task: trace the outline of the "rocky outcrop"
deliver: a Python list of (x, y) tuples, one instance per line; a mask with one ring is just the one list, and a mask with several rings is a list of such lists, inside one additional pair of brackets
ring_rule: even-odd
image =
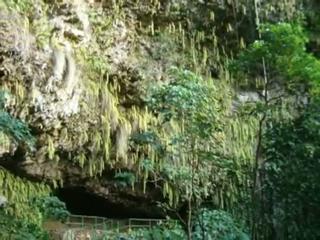
[[(141, 156), (147, 155), (147, 149), (137, 149), (130, 141), (130, 136), (150, 128), (156, 120), (144, 107), (144, 97), (149, 86), (168, 81), (168, 69), (173, 66), (191, 69), (202, 74), (216, 78), (227, 76), (222, 62), (254, 38), (255, 32), (244, 31), (244, 26), (254, 23), (254, 10), (244, 1), (201, 1), (117, 1), (71, 0), (55, 1), (45, 0), (21, 1), (21, 5), (9, 0), (0, 11), (0, 87), (11, 93), (6, 105), (6, 110), (16, 117), (27, 122), (37, 140), (32, 150), (7, 141), (0, 150), (0, 164), (10, 170), (34, 180), (43, 180), (57, 187), (82, 187), (87, 191), (116, 203), (121, 203), (128, 207), (141, 206), (141, 211), (156, 212), (156, 202), (164, 199), (161, 186), (149, 183), (146, 193), (142, 186), (148, 179), (148, 175), (141, 171)], [(280, 19), (294, 15), (295, 5), (290, 6), (276, 16), (271, 14), (273, 19)], [(120, 182), (115, 177), (116, 173), (127, 172), (134, 175), (134, 181)], [(270, 6), (261, 7), (261, 13), (264, 18)], [(284, 0), (282, 7), (289, 3)], [(243, 96), (248, 99), (256, 96)], [(232, 51), (225, 51), (226, 47)]]
[(141, 212), (155, 205), (156, 199), (162, 199), (157, 188), (145, 194), (139, 183), (121, 188), (114, 177), (118, 170), (134, 168), (132, 164), (128, 163), (130, 134), (146, 127), (145, 113), (141, 98), (145, 81), (155, 79), (150, 70), (144, 70), (138, 59), (147, 58), (151, 59), (151, 64), (155, 65), (146, 48), (153, 44), (140, 41), (134, 21), (134, 13), (128, 12), (128, 17), (115, 16), (125, 12), (113, 13), (117, 5), (108, 10), (84, 1), (63, 1), (51, 3), (38, 2), (24, 10), (7, 8), (0, 13), (3, 19), (8, 19), (0, 23), (1, 87), (10, 92), (11, 100), (7, 102), (6, 110), (16, 117), (27, 122), (37, 140), (32, 150), (25, 147), (10, 147), (10, 142), (2, 149), (1, 165), (18, 174), (36, 180), (43, 180), (56, 187), (83, 187), (86, 191), (127, 206), (134, 207), (134, 203), (144, 203)]

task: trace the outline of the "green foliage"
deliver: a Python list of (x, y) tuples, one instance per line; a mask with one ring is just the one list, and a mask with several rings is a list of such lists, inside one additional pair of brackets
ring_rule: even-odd
[[(0, 209), (0, 238), (5, 239), (24, 240), (22, 239), (39, 240), (45, 240), (49, 239), (48, 234), (40, 227), (44, 219), (50, 215), (61, 216), (61, 206), (57, 205), (57, 201), (53, 201), (47, 198), (50, 191), (49, 187), (43, 184), (37, 184), (15, 176), (11, 174), (6, 170), (0, 167), (0, 195), (4, 195), (8, 199), (8, 203), (4, 209)], [(6, 92), (0, 91), (0, 131), (4, 133), (10, 138), (18, 144), (25, 143), (31, 146), (34, 144), (34, 139), (25, 123), (11, 116), (5, 109), (5, 104), (10, 97)]]
[[(22, 240), (26, 239), (35, 240), (49, 240), (49, 235), (42, 227), (43, 222), (48, 219), (53, 219), (61, 221), (64, 221), (69, 214), (66, 209), (65, 204), (55, 197), (46, 196), (44, 197), (35, 197), (24, 203), (24, 204), (29, 206), (25, 214), (29, 216), (29, 218), (24, 217), (24, 215), (19, 215), (14, 211), (7, 211), (7, 208), (13, 207), (16, 208), (21, 206), (17, 204), (11, 203), (6, 207), (4, 209), (0, 209), (0, 239), (7, 239)], [(39, 222), (34, 219), (37, 214), (40, 219)]]
[(149, 100), (148, 98), (148, 104), (150, 108), (155, 114), (159, 114), (163, 121), (163, 122), (167, 122), (171, 120), (183, 121), (186, 132), (197, 134), (198, 137), (209, 137), (212, 133), (214, 131), (219, 129), (216, 123), (218, 120), (218, 113), (221, 112), (217, 103), (218, 99), (214, 93), (216, 92), (215, 86), (208, 81), (207, 83), (194, 73), (186, 70), (180, 70), (172, 67), (171, 72), (172, 81), (170, 84), (155, 88)]
[(259, 133), (262, 137), (258, 142), (265, 147), (256, 151), (256, 170), (252, 182), (258, 182), (252, 194), (253, 205), (252, 210), (254, 217), (252, 224), (257, 227), (257, 234), (254, 229), (252, 233), (255, 238), (268, 239), (316, 239), (320, 236), (316, 229), (320, 227), (316, 224), (315, 215), (319, 214), (317, 207), (319, 200), (317, 184), (319, 180), (315, 173), (315, 169), (320, 169), (314, 158), (317, 158), (317, 139), (318, 119), (316, 104), (319, 95), (320, 73), (320, 61), (311, 54), (306, 51), (307, 36), (299, 23), (280, 23), (276, 24), (263, 24), (260, 30), (262, 39), (256, 41), (240, 54), (238, 58), (232, 63), (231, 68), (238, 74), (238, 79), (243, 78), (247, 80), (243, 86), (252, 88), (260, 92), (263, 100), (251, 104), (251, 110), (247, 109), (247, 114), (253, 114), (259, 118), (261, 123)]
[(174, 222), (166, 222), (168, 223), (161, 224), (157, 226), (155, 226), (150, 229), (142, 229), (134, 231), (127, 237), (123, 237), (123, 239), (128, 240), (182, 240), (186, 239), (186, 236), (184, 231), (182, 227), (176, 223)]
[(219, 101), (219, 96), (215, 87), (210, 80), (206, 81), (194, 73), (189, 71), (173, 68), (170, 73), (171, 79), (170, 83), (155, 87), (146, 101), (151, 111), (160, 118), (159, 125), (159, 132), (151, 134), (146, 132), (137, 139), (141, 142), (148, 144), (159, 154), (159, 158), (165, 159), (166, 161), (159, 170), (163, 178), (172, 184), (164, 183), (164, 195), (167, 195), (170, 206), (179, 202), (178, 198), (185, 199), (195, 198), (200, 200), (203, 196), (208, 196), (208, 192), (210, 172), (208, 171), (210, 164), (214, 164), (214, 153), (219, 151), (220, 143), (215, 139), (215, 135), (222, 131), (223, 123), (220, 121), (223, 116), (223, 109)]
[(153, 88), (147, 101), (148, 106), (152, 113), (158, 117), (157, 128), (137, 135), (132, 138), (139, 146), (147, 145), (153, 149), (157, 159), (161, 159), (160, 164), (155, 164), (149, 154), (141, 163), (142, 169), (147, 169), (153, 175), (155, 180), (162, 183), (163, 194), (168, 202), (159, 204), (166, 210), (171, 210), (183, 203), (188, 205), (186, 210), (189, 214), (182, 222), (188, 230), (189, 234), (194, 225), (190, 221), (191, 212), (196, 211), (205, 200), (212, 199), (212, 205), (226, 209), (234, 208), (240, 202), (247, 198), (248, 194), (247, 187), (250, 183), (249, 169), (251, 168), (252, 161), (251, 157), (252, 146), (255, 142), (255, 122), (248, 118), (241, 119), (230, 111), (231, 107), (230, 94), (226, 85), (214, 83), (212, 79), (205, 79), (192, 72), (174, 68), (170, 73), (170, 82)]
[(33, 145), (35, 140), (30, 133), (29, 129), (25, 123), (13, 117), (8, 113), (4, 111), (0, 110), (0, 131), (5, 133), (6, 135), (12, 137), (10, 138), (16, 142), (23, 143), (27, 143), (29, 146)]
[[(15, 176), (4, 169), (0, 168), (0, 194), (4, 195), (8, 200), (10, 204), (6, 209), (7, 213), (18, 218), (29, 220), (30, 223), (39, 224), (42, 220), (38, 209), (34, 209), (29, 202), (31, 198), (38, 197), (48, 196), (50, 191), (49, 187), (43, 184), (35, 184)], [(31, 146), (34, 144), (35, 139), (31, 134), (29, 129), (25, 123), (11, 116), (5, 109), (6, 100), (11, 97), (6, 92), (2, 91), (0, 93), (0, 131), (6, 134), (10, 138), (18, 144), (25, 143)]]
[[(188, 200), (196, 210), (204, 199), (212, 199), (215, 206), (227, 209), (235, 201), (248, 196), (252, 179), (250, 173), (252, 152), (256, 136), (254, 132), (257, 118), (270, 113), (273, 106), (261, 102), (251, 105), (251, 109), (243, 109), (250, 117), (244, 121), (231, 111), (230, 97), (211, 79), (203, 79), (194, 72), (176, 69), (171, 70), (168, 83), (155, 87), (147, 100), (148, 107), (157, 119), (133, 107), (129, 110), (122, 102), (129, 90), (128, 76), (117, 78), (118, 74), (109, 79), (108, 66), (109, 52), (104, 50), (113, 46), (113, 32), (119, 24), (114, 19), (119, 19), (125, 23), (123, 34), (130, 33), (133, 27), (126, 18), (127, 6), (133, 7), (138, 20), (148, 21), (149, 16), (142, 14), (138, 0), (126, 5), (124, 1), (114, 1), (113, 11), (109, 13), (90, 8), (92, 37), (96, 42), (82, 48), (76, 52), (82, 70), (88, 105), (83, 102), (82, 111), (86, 115), (99, 120), (98, 130), (91, 131), (96, 125), (81, 132), (74, 148), (79, 155), (75, 157), (82, 168), (92, 177), (110, 168), (131, 169), (115, 173), (114, 180), (121, 186), (132, 186), (142, 178), (145, 191), (147, 181), (152, 179), (156, 187), (161, 186), (169, 207), (175, 208)], [(243, 40), (254, 31), (253, 24), (254, 8), (245, 0), (233, 1), (214, 1), (173, 1), (167, 5), (154, 0), (143, 8), (152, 10), (152, 24), (150, 28), (156, 45), (149, 44), (149, 40), (137, 37), (143, 30), (132, 31), (133, 35), (122, 38), (125, 49), (137, 46), (165, 69), (173, 63), (195, 69), (199, 72), (218, 76), (227, 75), (222, 81), (229, 80), (228, 72), (224, 72), (223, 59), (237, 47), (244, 44)], [(265, 152), (258, 157), (268, 157), (261, 169), (265, 175), (262, 198), (269, 207), (263, 216), (266, 229), (271, 225), (283, 239), (309, 239), (318, 238), (316, 218), (319, 214), (318, 177), (318, 130), (320, 125), (316, 105), (293, 121), (276, 121), (274, 115), (267, 119)], [(249, 86), (255, 89), (268, 91), (276, 85), (287, 93), (298, 95), (312, 92), (312, 96), (320, 95), (320, 62), (311, 54), (306, 52), (307, 37), (300, 25), (294, 23), (264, 24), (260, 30), (261, 38), (242, 52), (232, 66), (238, 76), (250, 81)], [(16, 177), (0, 168), (0, 194), (4, 194), (13, 203), (0, 218), (7, 219), (0, 227), (0, 235), (8, 231), (1, 228), (7, 226), (11, 232), (21, 228), (21, 234), (33, 232), (33, 235), (23, 235), (16, 239), (46, 239), (38, 227), (44, 218), (64, 219), (66, 215), (65, 206), (55, 198), (48, 197), (49, 189), (44, 185), (37, 185)], [(248, 239), (231, 217), (226, 212), (202, 210), (194, 220), (194, 239)], [(37, 39), (39, 47), (49, 43), (51, 27), (47, 19), (47, 8), (43, 8), (43, 1), (14, 0), (3, 0), (0, 4), (27, 17), (30, 31)], [(4, 102), (0, 101), (0, 130), (18, 144), (25, 143), (31, 144), (35, 142), (26, 124), (15, 118), (5, 110)], [(180, 226), (159, 226), (152, 229), (135, 232), (130, 239), (187, 239)], [(260, 1), (261, 5), (258, 11), (267, 15), (274, 7), (282, 9), (280, 14), (294, 12), (293, 1), (280, 1), (274, 4), (269, 1)], [(56, 154), (54, 141), (48, 137), (48, 157), (54, 159)], [(164, 16), (173, 21), (177, 19), (177, 24), (169, 22), (168, 33), (162, 31), (166, 21), (162, 21)], [(69, 144), (74, 138), (67, 125), (64, 134)], [(39, 19), (32, 20), (38, 6), (43, 12)], [(126, 144), (130, 134), (133, 145), (129, 152)], [(163, 9), (167, 11), (159, 20), (156, 14)], [(265, 86), (264, 78), (268, 78), (270, 86)], [(240, 31), (250, 25), (248, 32)], [(123, 68), (120, 72), (127, 70), (125, 62)], [(316, 23), (319, 17), (313, 16)], [(113, 148), (115, 141), (117, 150)]]
[[(309, 90), (315, 94), (319, 94), (320, 74), (320, 61), (315, 58), (312, 54), (306, 52), (306, 46), (308, 39), (300, 24), (296, 23), (280, 23), (276, 24), (265, 24), (261, 26), (261, 40), (256, 41), (247, 49), (240, 54), (236, 61), (232, 63), (233, 68), (237, 73), (241, 72), (252, 78), (262, 77), (265, 70), (268, 78), (275, 83), (283, 85), (285, 89), (291, 92), (299, 91), (304, 89)], [(265, 65), (263, 65), (263, 60), (265, 61)]]
[(25, 219), (16, 218), (16, 217), (6, 213), (2, 210), (0, 208), (0, 239), (7, 240), (26, 240), (24, 239), (33, 240), (48, 240), (49, 238), (48, 234), (38, 225), (31, 222)]
[(5, 107), (6, 102), (8, 97), (9, 97), (9, 94), (5, 91), (0, 91), (0, 109), (4, 109)]
[(244, 186), (248, 186), (248, 169), (251, 165), (252, 148), (251, 144), (255, 143), (254, 121), (237, 118), (231, 115), (230, 107), (231, 103), (227, 86), (214, 83), (212, 79), (205, 79), (190, 71), (173, 68), (170, 73), (170, 82), (153, 87), (147, 100), (148, 107), (158, 119), (156, 127), (151, 128), (147, 131), (132, 136), (135, 147), (141, 149), (147, 145), (147, 151), (143, 152), (144, 156), (140, 161), (139, 169), (157, 183), (161, 183), (163, 195), (168, 202), (161, 204), (165, 209), (169, 209), (190, 200), (194, 209), (198, 207), (204, 199), (212, 199), (214, 205), (224, 208), (230, 207), (248, 194)]
[(271, 123), (266, 134), (266, 144), (265, 149), (266, 153), (264, 191), (266, 203), (269, 208), (264, 209), (266, 218), (265, 220), (273, 230), (274, 234), (271, 238), (276, 239), (320, 239), (320, 226), (319, 222), (320, 208), (320, 176), (319, 174), (320, 164), (319, 160), (320, 156), (320, 134), (319, 130), (320, 122), (320, 114), (319, 101), (314, 100), (312, 104), (305, 109), (301, 115), (293, 121), (279, 122)]
[[(4, 6), (8, 8), (10, 10), (14, 10), (19, 12), (20, 13), (30, 14), (34, 8), (34, 4), (33, 1), (29, 0), (3, 0), (3, 2)], [(0, 7), (2, 4), (3, 3), (0, 3)]]
[(195, 218), (194, 222), (195, 222), (193, 237), (194, 240), (250, 240), (249, 236), (242, 230), (230, 215), (226, 212), (221, 210), (217, 210), (201, 209)]
[(12, 116), (6, 111), (5, 112), (5, 107), (6, 99), (10, 97), (9, 94), (3, 91), (0, 91), (0, 132), (2, 132), (8, 136), (14, 141), (18, 143), (25, 143), (31, 146), (34, 144), (35, 140), (33, 136), (31, 135), (30, 130), (26, 124), (18, 119), (17, 119)]
[(101, 234), (97, 234), (93, 233), (91, 236), (93, 240), (185, 240), (186, 238), (185, 232), (181, 225), (180, 225), (175, 221), (166, 221), (158, 224), (149, 228), (148, 227), (144, 228), (133, 228), (129, 231), (113, 231), (115, 230), (106, 231)]
[(19, 218), (28, 219), (40, 225), (42, 218), (40, 212), (35, 208), (30, 205), (30, 200), (36, 197), (40, 197), (49, 196), (50, 189), (46, 184), (33, 183), (24, 179), (18, 177), (10, 173), (4, 169), (0, 168), (0, 195), (5, 196), (8, 200), (9, 205), (6, 209), (6, 212), (11, 213), (9, 214)]
[(51, 196), (47, 196), (45, 197), (36, 197), (32, 199), (31, 204), (33, 206), (38, 209), (41, 213), (44, 219), (51, 219), (55, 220), (64, 221), (66, 220), (69, 214), (69, 212), (67, 211), (65, 203), (60, 201), (57, 197)]
[(136, 179), (134, 174), (130, 172), (118, 172), (120, 173), (116, 173), (114, 179), (115, 177), (116, 182), (121, 186), (125, 186), (123, 187), (129, 186), (133, 186), (135, 182), (135, 178)]

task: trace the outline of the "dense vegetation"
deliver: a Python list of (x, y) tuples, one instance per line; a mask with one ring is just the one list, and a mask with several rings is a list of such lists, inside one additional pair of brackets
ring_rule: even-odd
[[(60, 70), (57, 61), (53, 67), (54, 77), (67, 78), (65, 85), (50, 86), (42, 83), (41, 72), (35, 63), (45, 55), (29, 56), (19, 55), (23, 41), (18, 36), (14, 47), (9, 40), (0, 42), (0, 62), (8, 67), (8, 71), (0, 69), (0, 196), (7, 198), (7, 203), (0, 207), (0, 239), (48, 239), (52, 238), (42, 226), (47, 219), (65, 220), (68, 214), (65, 205), (52, 195), (54, 188), (62, 187), (66, 179), (63, 174), (70, 168), (80, 169), (79, 181), (115, 182), (118, 191), (132, 191), (148, 196), (149, 192), (156, 192), (158, 208), (169, 218), (175, 219), (149, 229), (142, 229), (128, 233), (108, 232), (96, 239), (188, 239), (200, 240), (227, 239), (234, 240), (257, 239), (302, 239), (315, 240), (320, 238), (320, 66), (318, 36), (319, 6), (316, 1), (221, 1), (167, 1), (163, 5), (158, 0), (148, 3), (115, 1), (99, 10), (91, 6), (89, 13), (94, 39), (87, 45), (82, 41), (77, 42), (77, 30), (67, 34), (58, 34), (47, 18), (61, 2), (2, 0), (3, 16), (13, 13), (23, 16), (19, 30), (12, 22), (0, 23), (0, 39), (5, 40), (7, 23), (14, 34), (23, 34), (25, 25), (35, 37), (32, 50), (41, 52), (49, 46), (55, 49), (63, 49), (64, 45), (74, 48), (73, 59), (70, 53), (54, 52), (63, 63)], [(129, 60), (117, 65), (109, 59), (114, 53), (106, 50), (118, 48), (115, 42), (122, 42), (124, 37), (111, 40), (114, 33), (127, 31), (130, 44), (135, 44)], [(21, 166), (15, 163), (24, 159), (40, 168), (42, 163), (51, 163), (59, 169), (57, 174), (36, 176), (17, 170)], [(79, 109), (70, 114), (55, 111), (70, 102), (74, 103), (74, 98), (81, 90)], [(84, 69), (81, 77), (76, 72), (75, 61)], [(122, 29), (121, 20), (124, 26), (138, 25), (139, 30)], [(85, 21), (69, 20), (70, 23), (86, 26)], [(119, 60), (123, 55), (123, 48), (114, 52)], [(133, 15), (140, 23), (131, 23)], [(158, 78), (158, 67), (163, 70)]]

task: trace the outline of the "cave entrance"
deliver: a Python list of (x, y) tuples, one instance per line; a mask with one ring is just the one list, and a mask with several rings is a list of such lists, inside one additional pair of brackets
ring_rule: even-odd
[(143, 208), (129, 206), (125, 206), (125, 204), (112, 202), (102, 197), (96, 195), (89, 192), (84, 188), (80, 187), (69, 187), (67, 188), (61, 188), (57, 190), (55, 195), (62, 201), (65, 202), (68, 210), (72, 214), (79, 215), (92, 216), (96, 216), (116, 219), (139, 218), (151, 218), (156, 216), (150, 216), (150, 212), (144, 211), (142, 210)]

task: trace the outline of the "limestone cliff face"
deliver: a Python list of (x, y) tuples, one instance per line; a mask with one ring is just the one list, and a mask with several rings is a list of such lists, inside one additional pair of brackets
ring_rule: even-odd
[[(169, 39), (162, 47), (162, 42), (153, 35), (155, 30), (148, 26), (140, 26), (151, 22), (140, 23), (138, 14), (149, 15), (158, 8), (158, 4), (128, 3), (83, 1), (26, 1), (18, 4), (13, 1), (5, 1), (1, 10), (0, 39), (1, 70), (0, 68), (1, 88), (10, 92), (10, 99), (7, 103), (7, 110), (15, 117), (27, 122), (37, 140), (34, 148), (30, 150), (22, 146), (17, 147), (13, 142), (3, 145), (1, 151), (1, 164), (12, 171), (35, 180), (44, 180), (54, 186), (75, 187), (82, 187), (88, 192), (107, 198), (111, 201), (133, 207), (140, 201), (142, 212), (147, 205), (155, 205), (155, 199), (162, 199), (158, 189), (149, 190), (148, 194), (143, 193), (140, 184), (120, 187), (114, 176), (120, 169), (133, 170), (137, 168), (137, 155), (130, 150), (129, 141), (130, 135), (147, 128), (148, 122), (152, 118), (143, 105), (143, 94), (148, 84), (161, 80), (170, 66), (178, 62), (177, 45)], [(176, 57), (172, 59), (168, 56), (161, 56), (172, 50)], [(163, 52), (155, 52), (166, 45), (171, 45)]]
[[(44, 180), (54, 186), (75, 187), (83, 187), (87, 191), (115, 202), (120, 202), (127, 206), (135, 207), (141, 204), (141, 211), (154, 207), (156, 201), (163, 200), (161, 187), (153, 186), (144, 191), (142, 186), (148, 176), (140, 174), (140, 156), (148, 154), (147, 150), (137, 150), (130, 140), (130, 136), (148, 129), (156, 119), (144, 107), (144, 97), (149, 86), (168, 81), (167, 70), (173, 66), (187, 68), (218, 79), (224, 71), (223, 61), (255, 37), (255, 12), (252, 6), (245, 1), (216, 0), (212, 1), (133, 1), (62, 0), (58, 1), (42, 0), (22, 1), (18, 4), (13, 0), (5, 0), (0, 6), (0, 86), (10, 92), (10, 99), (7, 103), (7, 110), (16, 117), (27, 122), (37, 140), (35, 148), (30, 149), (10, 143), (4, 145), (0, 151), (0, 164), (17, 173), (35, 180)], [(293, 17), (297, 8), (298, 1), (279, 1), (261, 7), (262, 18), (283, 19)], [(115, 175), (121, 171), (128, 171), (136, 174), (135, 181), (121, 185)], [(284, 9), (277, 12), (273, 9)]]

